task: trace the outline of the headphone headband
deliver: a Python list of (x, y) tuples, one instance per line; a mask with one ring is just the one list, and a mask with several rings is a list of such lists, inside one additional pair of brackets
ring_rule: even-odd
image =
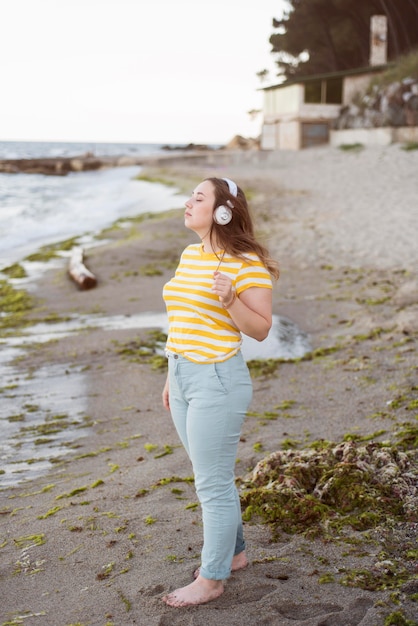
[(237, 197), (238, 190), (237, 186), (235, 182), (228, 178), (221, 178), (227, 183), (230, 193), (235, 197)]

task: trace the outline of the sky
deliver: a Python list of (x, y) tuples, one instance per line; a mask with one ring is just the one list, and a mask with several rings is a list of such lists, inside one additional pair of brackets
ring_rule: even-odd
[(269, 70), (270, 82), (276, 82), (277, 69), (268, 39), (273, 33), (272, 18), (280, 18), (286, 5), (285, 0), (260, 0), (249, 2), (238, 0), (88, 0), (0, 0), (0, 140), (126, 142), (183, 144), (192, 143), (225, 144), (235, 136), (257, 137), (261, 129), (261, 115), (252, 121), (248, 111), (262, 107), (261, 81), (255, 74), (264, 69)]

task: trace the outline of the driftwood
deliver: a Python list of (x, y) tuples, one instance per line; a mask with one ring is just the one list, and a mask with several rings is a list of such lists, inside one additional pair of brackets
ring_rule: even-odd
[(78, 286), (81, 290), (91, 289), (97, 285), (97, 280), (93, 273), (89, 271), (83, 262), (84, 250), (80, 247), (78, 247), (73, 249), (69, 264), (68, 273), (71, 278)]

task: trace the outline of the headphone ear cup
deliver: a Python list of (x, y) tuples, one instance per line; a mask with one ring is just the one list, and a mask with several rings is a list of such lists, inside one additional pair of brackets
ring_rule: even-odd
[(219, 225), (225, 225), (231, 222), (232, 218), (232, 209), (227, 206), (222, 205), (218, 206), (214, 212), (213, 218), (215, 222)]

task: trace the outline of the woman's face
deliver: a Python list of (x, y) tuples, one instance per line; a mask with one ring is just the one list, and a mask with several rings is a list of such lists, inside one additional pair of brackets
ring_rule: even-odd
[(186, 208), (185, 215), (185, 226), (192, 230), (202, 238), (207, 234), (211, 227), (213, 220), (213, 213), (215, 205), (215, 190), (213, 184), (209, 181), (203, 181), (194, 190), (190, 199), (185, 204)]

